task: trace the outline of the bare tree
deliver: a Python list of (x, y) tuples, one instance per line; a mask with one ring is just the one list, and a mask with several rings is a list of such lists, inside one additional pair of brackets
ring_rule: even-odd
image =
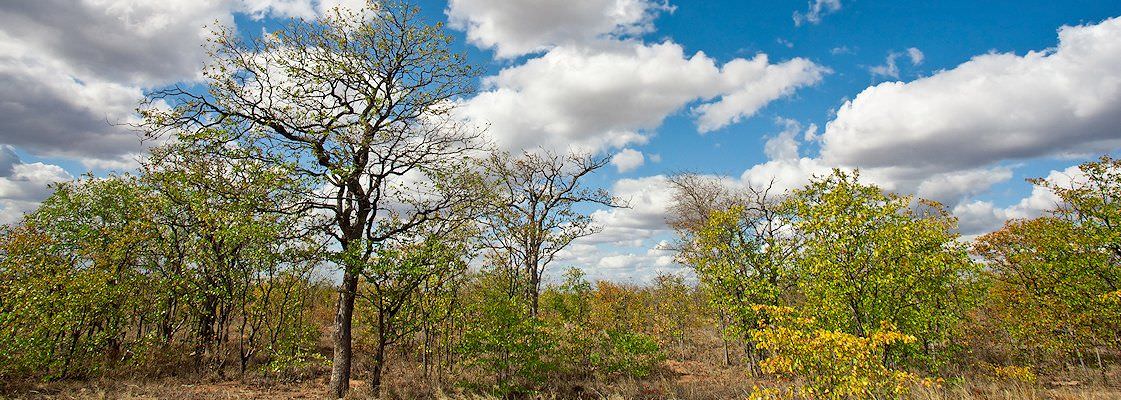
[[(439, 25), (424, 25), (413, 6), (372, 4), (363, 12), (334, 11), (314, 21), (300, 20), (261, 36), (245, 39), (230, 29), (219, 30), (210, 47), (211, 62), (204, 71), (207, 92), (201, 93), (178, 87), (152, 94), (148, 107), (141, 106), (151, 135), (175, 132), (192, 140), (218, 142), (244, 150), (245, 156), (290, 166), (303, 185), (303, 203), (288, 212), (322, 214), (322, 232), (334, 240), (336, 250), (329, 256), (342, 270), (337, 302), (330, 395), (341, 398), (349, 388), (353, 315), (357, 284), (381, 243), (410, 233), (444, 214), (446, 210), (469, 202), (476, 192), (458, 179), (468, 168), (468, 158), (477, 148), (478, 132), (463, 129), (450, 115), (458, 97), (472, 93), (475, 70), (449, 48), (450, 40)], [(171, 112), (155, 107), (161, 100), (172, 104)]]
[(536, 153), (526, 152), (517, 157), (504, 152), (493, 155), (488, 162), (488, 172), (495, 195), (494, 207), (482, 219), (485, 228), (483, 236), (492, 262), (508, 274), (510, 296), (524, 295), (530, 306), (530, 315), (536, 317), (542, 274), (561, 251), (577, 239), (598, 232), (601, 228), (593, 224), (590, 216), (575, 209), (578, 204), (595, 204), (618, 208), (622, 203), (603, 189), (589, 189), (583, 183), (585, 177), (608, 164), (609, 158), (574, 154), (560, 155), (543, 151)]

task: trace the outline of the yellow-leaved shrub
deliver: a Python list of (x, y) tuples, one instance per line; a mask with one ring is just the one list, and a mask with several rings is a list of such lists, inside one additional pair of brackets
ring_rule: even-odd
[(865, 338), (842, 332), (817, 328), (812, 319), (794, 316), (791, 310), (771, 307), (770, 313), (776, 321), (754, 332), (752, 336), (757, 346), (769, 355), (761, 364), (762, 370), (767, 373), (783, 375), (794, 379), (794, 385), (786, 388), (757, 389), (750, 398), (757, 399), (797, 398), (836, 399), (880, 397), (895, 397), (905, 395), (917, 378), (908, 372), (891, 369), (883, 363), (886, 347), (897, 344), (908, 344), (915, 341), (915, 337), (898, 332), (891, 324), (883, 323), (879, 330)]

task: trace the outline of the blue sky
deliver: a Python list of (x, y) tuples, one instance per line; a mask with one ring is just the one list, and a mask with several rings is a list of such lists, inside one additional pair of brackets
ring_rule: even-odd
[[(674, 238), (663, 222), (668, 199), (664, 176), (686, 171), (721, 177), (733, 185), (756, 184), (774, 177), (790, 188), (832, 167), (863, 169), (867, 180), (892, 190), (936, 198), (961, 217), (963, 235), (975, 235), (997, 228), (1004, 219), (1037, 216), (1054, 198), (1024, 182), (1027, 177), (1047, 176), (1060, 181), (1079, 178), (1072, 165), (1115, 151), (1121, 138), (1121, 19), (1121, 3), (1113, 1), (800, 1), (519, 0), (418, 1), (427, 21), (448, 23), (457, 47), (485, 71), (477, 97), (464, 98), (461, 117), (487, 126), (497, 144), (513, 151), (538, 146), (613, 154), (617, 163), (592, 177), (594, 184), (610, 188), (633, 205), (627, 210), (590, 210), (605, 232), (577, 244), (553, 269), (578, 265), (599, 279), (636, 280), (681, 269), (659, 245)], [(204, 24), (218, 21), (250, 34), (275, 27), (288, 17), (312, 17), (333, 5), (350, 6), (362, 0), (176, 0), (146, 3), (47, 0), (0, 5), (0, 145), (0, 220), (13, 221), (48, 194), (47, 184), (91, 172), (130, 171), (144, 148), (130, 131), (106, 122), (128, 122), (137, 98), (145, 91), (176, 83), (192, 84), (205, 58), (200, 49)]]

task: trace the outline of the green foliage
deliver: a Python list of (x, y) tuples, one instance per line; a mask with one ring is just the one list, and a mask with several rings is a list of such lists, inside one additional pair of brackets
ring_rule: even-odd
[(26, 216), (22, 224), (6, 229), (0, 243), (0, 348), (0, 376), (29, 374), (46, 378), (53, 378), (95, 372), (102, 363), (113, 364), (120, 360), (129, 322), (152, 312), (149, 300), (158, 287), (146, 281), (141, 266), (146, 261), (143, 256), (151, 225), (143, 209), (146, 199), (133, 178), (90, 179), (58, 185), (53, 195), (46, 199), (38, 210)]
[(1066, 186), (1038, 179), (1033, 182), (1054, 192), (1062, 201), (1050, 216), (1027, 220), (1009, 221), (1001, 230), (978, 238), (973, 251), (985, 259), (993, 277), (991, 304), (1003, 328), (1016, 343), (1017, 350), (1033, 354), (1036, 362), (1058, 358), (1094, 346), (1116, 341), (1116, 332), (1121, 331), (1121, 303), (1115, 301), (1121, 277), (1121, 230), (1115, 222), (1121, 215), (1121, 162), (1104, 156), (1100, 161), (1080, 165), (1082, 175)]
[(765, 317), (759, 314), (759, 305), (777, 306), (788, 288), (793, 285), (792, 259), (797, 247), (794, 237), (782, 235), (784, 227), (790, 223), (780, 205), (769, 203), (767, 199), (763, 198), (750, 209), (745, 205), (734, 205), (725, 210), (713, 210), (699, 231), (693, 233), (693, 239), (683, 257), (684, 261), (695, 269), (698, 275), (711, 293), (716, 306), (732, 315), (735, 324), (730, 325), (728, 333), (735, 337), (747, 339)]
[(488, 392), (502, 396), (527, 392), (540, 387), (548, 373), (556, 368), (549, 356), (554, 348), (555, 341), (548, 337), (545, 324), (539, 319), (529, 316), (528, 307), (521, 296), (509, 296), (505, 287), (493, 276), (486, 276), (481, 280), (476, 297), (470, 302), (467, 317), (471, 322), (464, 333), (460, 350), (466, 364), (493, 377), (493, 382), (485, 387)]
[(607, 330), (600, 333), (597, 346), (592, 347), (590, 357), (593, 371), (608, 376), (622, 376), (636, 378), (642, 378), (650, 375), (665, 358), (657, 342), (651, 337), (638, 332), (628, 331)]
[(956, 220), (939, 204), (886, 193), (878, 187), (859, 183), (859, 176), (835, 170), (831, 176), (815, 180), (803, 189), (796, 191), (788, 201), (796, 219), (795, 226), (804, 243), (798, 258), (798, 286), (804, 299), (801, 308), (827, 328), (867, 338), (884, 323), (890, 323), (902, 333), (916, 337), (921, 347), (900, 344), (893, 347), (897, 355), (915, 355), (934, 356), (949, 345), (949, 335), (975, 300), (977, 267), (956, 235)]

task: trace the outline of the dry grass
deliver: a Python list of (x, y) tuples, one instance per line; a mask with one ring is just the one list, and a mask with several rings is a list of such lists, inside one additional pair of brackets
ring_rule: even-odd
[[(319, 399), (325, 397), (326, 371), (318, 371), (319, 375), (296, 381), (259, 376), (249, 377), (238, 380), (224, 380), (213, 377), (120, 378), (17, 385), (8, 382), (7, 393), (0, 393), (0, 398), (23, 399)], [(666, 361), (660, 372), (646, 379), (632, 380), (568, 382), (565, 387), (531, 397), (535, 399), (594, 399), (617, 400), (670, 399), (690, 400), (745, 399), (753, 387), (783, 384), (775, 381), (750, 379), (742, 369), (732, 367), (728, 368), (697, 361)], [(1105, 377), (1095, 371), (1073, 372), (1042, 378), (1036, 384), (1020, 384), (995, 381), (984, 377), (952, 380), (939, 388), (916, 388), (911, 397), (917, 400), (1078, 400), (1121, 399), (1121, 387), (1113, 384), (1121, 374), (1121, 370), (1115, 369)], [(424, 398), (447, 400), (490, 400), (495, 398), (466, 392), (457, 386), (426, 384), (424, 378), (408, 369), (397, 369), (386, 380), (386, 397), (403, 399)], [(367, 399), (371, 397), (363, 381), (352, 381), (351, 399)]]

